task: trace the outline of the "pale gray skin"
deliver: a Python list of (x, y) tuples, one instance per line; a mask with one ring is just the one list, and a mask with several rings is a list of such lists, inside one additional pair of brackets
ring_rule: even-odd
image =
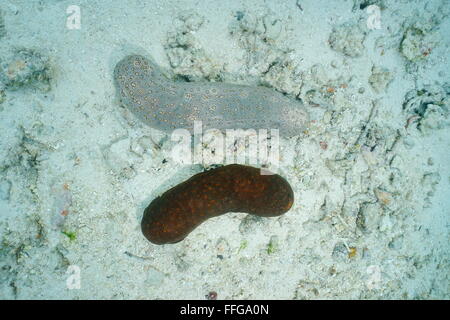
[(298, 101), (291, 99), (272, 89), (264, 87), (254, 87), (222, 83), (211, 83), (175, 82), (164, 75), (159, 67), (143, 56), (133, 55), (124, 58), (115, 66), (114, 77), (122, 103), (142, 121), (151, 127), (168, 132), (180, 128), (192, 129), (195, 120), (202, 120), (203, 130), (214, 128), (219, 130), (228, 129), (279, 129), (282, 136), (288, 137), (300, 134), (308, 126), (309, 118), (304, 106)]

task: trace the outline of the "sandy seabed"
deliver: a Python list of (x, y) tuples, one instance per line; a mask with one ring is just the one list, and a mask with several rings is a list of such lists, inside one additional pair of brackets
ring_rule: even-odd
[[(128, 1), (2, 0), (0, 10), (0, 299), (204, 299), (213, 291), (219, 299), (449, 299), (450, 146), (450, 17), (449, 1), (411, 1), (376, 0), (330, 1), (305, 0), (267, 1)], [(130, 53), (149, 56), (177, 81), (208, 81), (268, 86), (304, 104), (311, 117), (309, 128), (288, 139), (281, 138), (279, 174), (289, 181), (296, 195), (293, 208), (282, 217), (263, 219), (234, 212), (208, 220), (177, 244), (156, 246), (143, 237), (139, 224), (145, 207), (165, 190), (204, 170), (208, 165), (181, 165), (171, 156), (174, 143), (169, 135), (145, 125), (118, 102), (112, 71), (119, 60)], [(208, 152), (214, 153), (210, 146), (202, 146)]]

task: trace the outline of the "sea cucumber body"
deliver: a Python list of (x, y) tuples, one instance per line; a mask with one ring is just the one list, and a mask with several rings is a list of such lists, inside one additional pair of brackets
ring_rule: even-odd
[(293, 136), (299, 134), (307, 125), (309, 118), (304, 106), (298, 101), (291, 99), (272, 89), (264, 87), (254, 87), (222, 83), (200, 83), (173, 81), (167, 78), (162, 72), (159, 67), (149, 60), (139, 55), (132, 55), (124, 58), (116, 66), (114, 76), (121, 102), (141, 120), (150, 126), (167, 132), (179, 128), (192, 129), (194, 121), (201, 120), (204, 129), (279, 129), (281, 134), (285, 136)]
[(294, 200), (294, 194), (288, 182), (279, 175), (261, 175), (260, 169), (242, 165), (233, 164), (221, 167), (197, 174), (184, 182), (167, 191), (159, 197), (152, 201), (145, 210), (141, 224), (142, 232), (149, 241), (155, 244), (162, 244), (173, 243), (183, 240), (190, 232), (207, 219), (231, 212), (243, 212), (264, 217), (270, 217), (282, 215), (290, 209)]

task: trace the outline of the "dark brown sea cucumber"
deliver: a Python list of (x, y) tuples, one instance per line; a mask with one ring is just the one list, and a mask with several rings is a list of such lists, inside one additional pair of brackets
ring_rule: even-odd
[(165, 244), (179, 242), (198, 226), (209, 218), (214, 217), (230, 212), (243, 212), (264, 217), (272, 217), (282, 215), (290, 209), (294, 201), (294, 196), (292, 188), (284, 178), (276, 174), (262, 175), (260, 169), (248, 166), (231, 164), (197, 174), (184, 182), (174, 187), (152, 201), (145, 210), (141, 224), (142, 232), (149, 241), (155, 244)]

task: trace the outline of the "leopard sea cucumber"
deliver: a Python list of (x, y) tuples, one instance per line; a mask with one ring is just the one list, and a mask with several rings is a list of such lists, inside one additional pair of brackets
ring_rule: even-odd
[(272, 89), (260, 86), (256, 87), (223, 83), (207, 82), (188, 82), (174, 81), (165, 76), (160, 68), (147, 58), (137, 55), (131, 55), (122, 59), (116, 66), (114, 72), (115, 83), (121, 102), (142, 121), (151, 127), (167, 132), (180, 128), (192, 130), (194, 121), (201, 121), (204, 129), (214, 128), (219, 130), (230, 129), (279, 129), (281, 135), (289, 137), (297, 135), (305, 129), (309, 121), (308, 113), (302, 103), (286, 96)]
[(197, 174), (189, 179), (167, 191), (152, 201), (144, 212), (141, 224), (143, 234), (149, 241), (155, 244), (162, 244), (175, 243), (182, 240), (199, 225), (208, 219), (230, 212), (243, 212), (264, 217), (272, 217), (282, 215), (290, 209), (294, 201), (294, 196), (292, 188), (284, 178), (276, 174), (262, 175), (260, 169), (243, 165), (231, 164)]

